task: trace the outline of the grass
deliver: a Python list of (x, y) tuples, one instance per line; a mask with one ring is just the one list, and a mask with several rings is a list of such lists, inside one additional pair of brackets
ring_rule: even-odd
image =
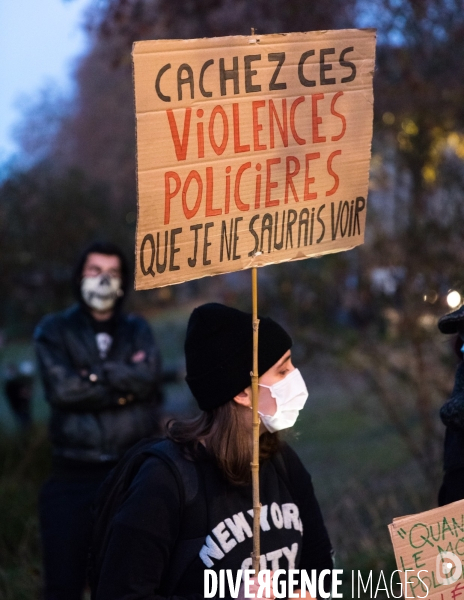
[(44, 426), (36, 426), (26, 437), (3, 433), (0, 444), (0, 513), (2, 517), (0, 522), (0, 597), (4, 600), (31, 600), (38, 597), (41, 570), (37, 511), (37, 503), (38, 491), (50, 468), (50, 450), (46, 437), (46, 432)]
[[(311, 474), (323, 500), (334, 493), (339, 493), (352, 481), (368, 481), (373, 478), (378, 478), (406, 465), (410, 460), (407, 450), (397, 433), (375, 408), (375, 400), (363, 390), (350, 390), (342, 383), (334, 385), (338, 373), (325, 368), (325, 374), (331, 385), (326, 387), (323, 382), (313, 390), (308, 383), (309, 397), (305, 407), (301, 413), (296, 425), (289, 435), (289, 442), (294, 445)], [(303, 369), (307, 382), (312, 380), (310, 367)]]

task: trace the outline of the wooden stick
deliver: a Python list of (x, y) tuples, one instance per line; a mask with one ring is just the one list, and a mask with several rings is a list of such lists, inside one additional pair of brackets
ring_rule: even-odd
[(257, 268), (252, 266), (252, 315), (253, 337), (253, 360), (252, 383), (252, 435), (253, 451), (251, 467), (252, 475), (253, 517), (253, 542), (252, 565), (255, 575), (259, 573), (260, 553), (260, 517), (261, 509), (259, 487), (259, 435), (260, 421), (258, 413), (258, 343), (259, 321), (257, 312), (258, 302), (257, 296), (258, 292), (257, 275)]

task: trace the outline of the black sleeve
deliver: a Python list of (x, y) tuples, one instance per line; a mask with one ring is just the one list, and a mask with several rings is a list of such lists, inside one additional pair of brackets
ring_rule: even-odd
[[(325, 569), (333, 570), (333, 553), (331, 544), (318, 502), (315, 495), (310, 475), (295, 452), (286, 444), (282, 452), (287, 471), (292, 492), (298, 505), (303, 526), (303, 543), (299, 569), (310, 571), (315, 568), (318, 574)], [(327, 591), (330, 587), (331, 578), (326, 577), (324, 581)]]
[(153, 389), (158, 385), (161, 378), (161, 362), (160, 353), (148, 323), (144, 320), (138, 317), (132, 317), (134, 324), (132, 346), (134, 355), (138, 352), (144, 352), (144, 359), (136, 362), (110, 361), (106, 361), (104, 367), (107, 378), (111, 385), (117, 390), (124, 393), (132, 393), (139, 400), (145, 400), (152, 396)]
[(45, 388), (47, 400), (53, 405), (63, 410), (80, 411), (90, 410), (95, 411), (101, 410), (111, 406), (118, 406), (117, 402), (120, 395), (116, 390), (112, 390), (106, 381), (104, 374), (99, 366), (95, 366), (93, 373), (97, 377), (96, 381), (90, 381), (89, 377), (83, 375), (72, 365), (62, 336), (60, 319), (55, 314), (44, 318), (37, 327), (34, 334), (34, 341), (38, 362)]
[(440, 411), (440, 416), (443, 423), (447, 426), (462, 429), (464, 430), (464, 361), (459, 364), (456, 373), (454, 387), (450, 398), (443, 406)]
[[(152, 457), (145, 461), (131, 485), (128, 496), (121, 506), (114, 519), (107, 549), (100, 574), (95, 600), (166, 600), (158, 592), (166, 574), (178, 535), (181, 513), (181, 499), (180, 492), (175, 476), (160, 458)], [(199, 600), (203, 597), (198, 594), (185, 595), (181, 600)], [(171, 600), (179, 599), (177, 596), (170, 596)]]

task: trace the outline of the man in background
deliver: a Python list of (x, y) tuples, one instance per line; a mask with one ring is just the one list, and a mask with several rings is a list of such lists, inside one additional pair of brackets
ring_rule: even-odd
[(39, 501), (39, 507), (44, 569), (44, 600), (81, 600), (85, 586), (86, 562), (91, 533), (91, 506), (100, 484), (126, 450), (141, 438), (155, 434), (159, 430), (160, 391), (159, 386), (161, 373), (160, 356), (150, 328), (143, 318), (122, 313), (122, 306), (129, 284), (129, 273), (126, 259), (118, 247), (109, 243), (94, 243), (83, 254), (76, 268), (73, 282), (78, 303), (62, 312), (46, 316), (38, 325), (34, 335), (36, 350), (46, 398), (51, 406), (50, 436), (53, 449), (51, 478), (43, 485)]

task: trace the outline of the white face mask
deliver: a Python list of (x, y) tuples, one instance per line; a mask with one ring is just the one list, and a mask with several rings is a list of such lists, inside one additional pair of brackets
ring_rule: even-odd
[(112, 309), (114, 306), (118, 297), (120, 297), (123, 293), (121, 289), (121, 278), (117, 277), (113, 277), (107, 274), (102, 274), (97, 276), (83, 277), (81, 284), (81, 290), (82, 296), (86, 304), (91, 308), (95, 310), (104, 312)]
[(276, 400), (276, 405), (277, 409), (274, 415), (266, 415), (259, 412), (261, 420), (268, 431), (272, 433), (287, 428), (292, 427), (296, 422), (299, 412), (305, 404), (308, 397), (308, 391), (299, 369), (294, 369), (282, 380), (271, 386), (267, 386), (259, 383), (259, 386), (269, 388), (272, 397)]

